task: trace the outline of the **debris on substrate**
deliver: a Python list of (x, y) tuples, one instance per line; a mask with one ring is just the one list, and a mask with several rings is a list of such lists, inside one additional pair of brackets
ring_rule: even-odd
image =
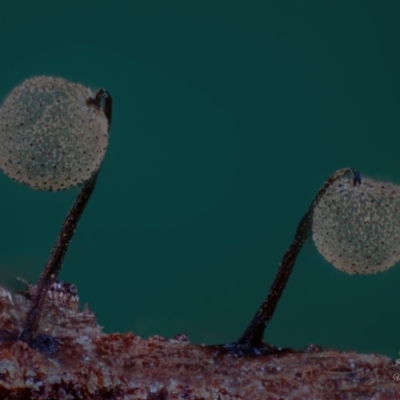
[(170, 400), (174, 399), (191, 400), (214, 400), (325, 399), (372, 399), (377, 400), (400, 399), (400, 382), (395, 379), (400, 370), (393, 360), (380, 355), (366, 355), (326, 350), (311, 346), (300, 352), (287, 352), (277, 355), (250, 357), (238, 357), (220, 352), (217, 347), (196, 345), (189, 342), (184, 334), (171, 339), (154, 336), (145, 340), (131, 333), (119, 334), (103, 334), (93, 313), (86, 308), (80, 312), (76, 287), (59, 283), (54, 285), (47, 299), (34, 349), (17, 339), (35, 287), (31, 286), (26, 294), (13, 294), (0, 287), (0, 399), (47, 399), (56, 400), (61, 399)]

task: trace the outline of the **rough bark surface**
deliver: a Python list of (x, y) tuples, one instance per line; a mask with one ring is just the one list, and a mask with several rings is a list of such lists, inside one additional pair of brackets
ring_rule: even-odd
[(13, 294), (0, 287), (0, 399), (123, 399), (164, 400), (177, 399), (188, 400), (213, 399), (217, 400), (240, 399), (252, 400), (285, 399), (370, 399), (379, 400), (400, 399), (400, 383), (395, 378), (400, 369), (392, 360), (380, 355), (366, 355), (326, 350), (311, 346), (301, 352), (288, 351), (278, 355), (241, 358), (221, 353), (216, 347), (191, 344), (184, 335), (169, 339), (156, 336), (145, 340), (130, 333), (122, 334), (103, 334), (93, 313), (86, 308), (79, 312), (78, 296), (71, 290), (55, 286), (49, 295), (40, 325), (40, 337), (34, 349), (16, 339), (22, 325), (35, 287), (31, 285), (27, 294)]

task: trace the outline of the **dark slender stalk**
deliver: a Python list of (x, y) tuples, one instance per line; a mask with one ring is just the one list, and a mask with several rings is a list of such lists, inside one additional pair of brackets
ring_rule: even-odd
[(225, 346), (229, 352), (239, 355), (251, 355), (276, 351), (275, 348), (263, 342), (263, 338), (266, 327), (272, 318), (280, 298), (285, 288), (300, 250), (311, 233), (312, 217), (314, 209), (328, 188), (338, 179), (344, 175), (349, 173), (353, 173), (353, 185), (360, 184), (361, 182), (360, 174), (356, 171), (349, 168), (338, 170), (335, 174), (331, 175), (314, 198), (307, 212), (303, 217), (298, 225), (294, 240), (281, 261), (277, 274), (267, 297), (262, 304), (246, 329), (240, 338), (235, 342)]
[[(22, 332), (19, 339), (31, 345), (35, 337), (44, 303), (46, 299), (48, 290), (57, 278), (62, 266), (63, 261), (76, 228), (83, 213), (94, 190), (99, 172), (98, 169), (93, 176), (84, 184), (73, 206), (64, 221), (61, 231), (55, 244), (52, 250), (50, 258), (42, 272), (37, 286), (37, 290), (32, 301), (31, 307), (27, 315), (26, 321)], [(104, 98), (104, 106), (103, 111), (107, 117), (109, 128), (111, 123), (112, 109), (112, 98), (104, 89), (100, 89), (96, 95), (95, 99), (88, 99), (88, 103), (100, 108), (101, 99)]]
[(20, 340), (30, 343), (36, 333), (42, 308), (47, 295), (47, 292), (51, 285), (56, 279), (62, 267), (62, 263), (78, 223), (94, 190), (98, 172), (86, 183), (85, 183), (77, 199), (68, 214), (65, 220), (60, 233), (51, 253), (50, 258), (42, 272), (37, 286), (37, 290), (33, 299), (30, 311), (28, 313), (24, 328), (20, 336)]

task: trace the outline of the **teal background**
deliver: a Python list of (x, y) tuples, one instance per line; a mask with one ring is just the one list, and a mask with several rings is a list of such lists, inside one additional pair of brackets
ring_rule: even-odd
[[(240, 335), (269, 289), (282, 256), (292, 240), (297, 224), (324, 180), (337, 169), (350, 166), (371, 177), (400, 183), (400, 52), (400, 2), (386, 1), (165, 1), (39, 1), (31, 0), (0, 3), (0, 98), (4, 98), (12, 88), (26, 78), (37, 75), (60, 76), (95, 88), (106, 87), (114, 97), (114, 116), (110, 144), (95, 192), (83, 217), (66, 258), (60, 279), (77, 284), (82, 304), (87, 302), (106, 332), (132, 331), (143, 337), (156, 334), (169, 337), (184, 331), (193, 342), (210, 344), (233, 341)], [(313, 342), (325, 347), (364, 352), (380, 352), (396, 358), (400, 349), (399, 301), (400, 267), (375, 276), (348, 276), (333, 268), (319, 255), (311, 241), (304, 247), (265, 339), (276, 345), (300, 349)], [(0, 283), (16, 290), (15, 276), (36, 281), (78, 189), (60, 193), (37, 192), (0, 175), (1, 236)]]

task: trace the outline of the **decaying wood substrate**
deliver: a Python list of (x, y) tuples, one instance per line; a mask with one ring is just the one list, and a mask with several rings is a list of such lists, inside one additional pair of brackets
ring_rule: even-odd
[[(15, 338), (15, 334), (20, 330), (35, 288), (30, 286), (30, 294), (13, 294), (0, 287), (0, 399), (132, 399), (161, 400), (178, 399), (187, 400), (214, 399), (218, 400), (237, 399), (255, 400), (282, 399), (372, 399), (377, 400), (400, 399), (400, 383), (393, 376), (400, 371), (391, 359), (378, 355), (365, 355), (317, 349), (311, 346), (302, 352), (289, 352), (275, 356), (246, 357), (242, 358), (220, 353), (217, 348), (191, 344), (183, 334), (169, 340), (158, 336), (144, 340), (130, 333), (122, 334), (103, 334), (93, 313), (86, 308), (79, 312), (78, 297), (74, 291), (55, 286), (48, 297), (39, 330), (43, 338), (35, 350)], [(57, 338), (56, 342), (46, 340), (47, 335)]]

